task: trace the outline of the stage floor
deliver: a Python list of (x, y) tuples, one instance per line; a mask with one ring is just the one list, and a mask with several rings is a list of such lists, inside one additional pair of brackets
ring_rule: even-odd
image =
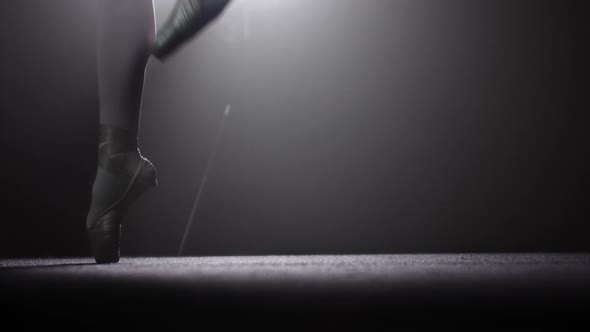
[(157, 258), (123, 258), (119, 264), (95, 265), (93, 259), (38, 259), (0, 260), (0, 286), (2, 302), (10, 307), (2, 315), (27, 315), (62, 320), (79, 326), (100, 328), (108, 325), (112, 317), (143, 326), (170, 325), (193, 323), (219, 325), (230, 324), (261, 323), (288, 319), (291, 324), (322, 321), (333, 325), (367, 324), (372, 322), (415, 325), (442, 324), (539, 325), (556, 324), (563, 328), (569, 323), (582, 322), (590, 311), (590, 254), (447, 254), (409, 255), (349, 255)]

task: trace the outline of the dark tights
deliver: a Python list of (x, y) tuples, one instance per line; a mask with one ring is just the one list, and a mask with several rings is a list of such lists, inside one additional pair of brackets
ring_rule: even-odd
[(119, 246), (122, 222), (129, 205), (144, 192), (157, 184), (155, 170), (152, 164), (140, 154), (138, 143), (139, 122), (145, 70), (155, 36), (154, 14), (152, 0), (102, 0), (99, 5), (98, 20), (97, 58), (100, 124), (99, 129), (98, 164), (96, 176), (92, 189), (92, 200), (86, 223), (94, 256), (99, 263), (111, 263), (119, 260)]
[(132, 135), (136, 137), (138, 133), (142, 94), (145, 68), (150, 55), (150, 48), (155, 38), (155, 21), (152, 0), (101, 0), (99, 7), (99, 16), (97, 54), (98, 79), (100, 110), (100, 124), (113, 126), (128, 131)]

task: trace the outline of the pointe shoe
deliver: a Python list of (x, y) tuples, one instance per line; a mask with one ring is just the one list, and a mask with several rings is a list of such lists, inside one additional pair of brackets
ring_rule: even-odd
[(158, 32), (155, 42), (152, 48), (153, 55), (160, 60), (164, 60), (184, 43), (200, 31), (210, 22), (218, 16), (228, 4), (230, 0), (177, 0), (174, 8), (170, 16)]
[(151, 162), (142, 156), (136, 146), (136, 139), (132, 138), (124, 131), (111, 127), (101, 126), (101, 135), (99, 149), (99, 164), (95, 181), (93, 186), (91, 207), (87, 217), (87, 232), (94, 258), (98, 264), (115, 263), (119, 261), (121, 232), (124, 217), (130, 205), (140, 196), (149, 189), (157, 186), (156, 170)]

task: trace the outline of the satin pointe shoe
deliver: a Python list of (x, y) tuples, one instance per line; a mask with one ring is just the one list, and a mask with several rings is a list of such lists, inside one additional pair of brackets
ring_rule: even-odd
[(130, 205), (147, 190), (157, 186), (156, 170), (151, 162), (142, 156), (137, 146), (137, 139), (124, 130), (114, 127), (101, 125), (100, 132), (98, 155), (98, 165), (96, 177), (93, 185), (91, 206), (86, 221), (86, 228), (92, 251), (96, 262), (100, 264), (115, 263), (119, 261), (121, 232), (124, 217)]
[(183, 45), (184, 43), (195, 35), (220, 14), (231, 0), (177, 0), (170, 16), (160, 29), (158, 30), (155, 42), (152, 48), (152, 54), (161, 61), (168, 57)]

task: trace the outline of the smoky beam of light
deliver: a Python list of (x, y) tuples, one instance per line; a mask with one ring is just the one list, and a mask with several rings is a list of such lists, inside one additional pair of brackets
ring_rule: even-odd
[(193, 224), (195, 215), (205, 187), (210, 169), (216, 154), (217, 149), (226, 119), (230, 117), (231, 111), (231, 104), (228, 104), (226, 107), (217, 132), (216, 137), (204, 170), (193, 206), (185, 228), (185, 229), (179, 248), (178, 252), (178, 256), (182, 255), (184, 251), (188, 234), (189, 234)]

